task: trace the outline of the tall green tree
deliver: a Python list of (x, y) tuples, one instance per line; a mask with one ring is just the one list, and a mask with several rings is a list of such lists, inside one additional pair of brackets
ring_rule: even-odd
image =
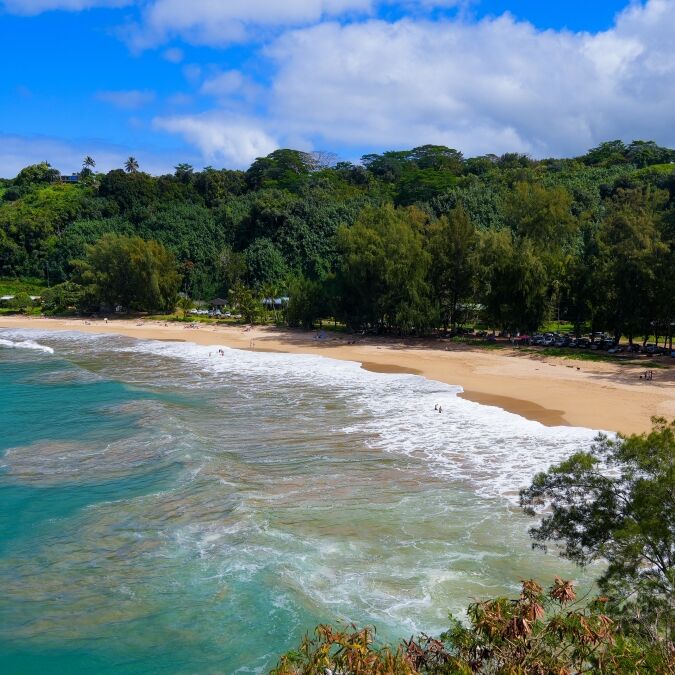
[(272, 241), (266, 238), (255, 239), (245, 252), (247, 272), (247, 282), (251, 287), (259, 288), (267, 284), (278, 284), (288, 275), (288, 269), (282, 254)]
[(147, 311), (159, 310), (174, 311), (181, 280), (174, 255), (158, 242), (144, 240), (139, 237), (129, 237), (113, 234), (106, 234), (96, 244), (87, 246), (85, 259), (76, 262), (77, 276), (87, 295), (96, 304), (106, 304), (110, 309), (118, 305), (136, 310)]
[(668, 424), (664, 418), (654, 419), (654, 429), (648, 434), (612, 438), (600, 435), (589, 451), (577, 453), (564, 462), (535, 477), (531, 486), (521, 492), (521, 504), (529, 514), (541, 516), (540, 524), (530, 531), (536, 545), (545, 547), (548, 541), (561, 543), (563, 555), (582, 565), (604, 559), (608, 564), (599, 580), (600, 588), (609, 595), (616, 613), (629, 619), (646, 620), (657, 630), (667, 630), (672, 637), (675, 627), (675, 421)]
[(230, 303), (242, 316), (247, 323), (254, 324), (257, 322), (262, 310), (262, 305), (258, 296), (249, 288), (240, 283), (236, 283), (228, 292)]
[(312, 329), (317, 321), (327, 314), (328, 310), (325, 297), (324, 286), (321, 282), (310, 280), (303, 277), (296, 277), (289, 283), (289, 302), (286, 312), (288, 325), (292, 327), (301, 327), (307, 329)]
[(665, 196), (648, 189), (632, 190), (619, 190), (608, 204), (608, 213), (602, 224), (599, 235), (601, 246), (603, 272), (607, 281), (607, 292), (603, 305), (606, 325), (611, 328), (618, 339), (623, 333), (631, 343), (636, 335), (648, 335), (652, 332), (650, 326), (656, 312), (658, 271), (660, 258), (667, 256), (668, 248), (661, 240), (658, 224), (658, 206)]
[(569, 244), (577, 234), (579, 225), (571, 213), (572, 197), (563, 187), (547, 188), (533, 182), (519, 182), (506, 196), (504, 204), (504, 218), (506, 223), (513, 231), (517, 238), (522, 239), (527, 238), (537, 245), (542, 255), (546, 255), (551, 266), (559, 262), (559, 258), (565, 246)]
[(473, 294), (477, 269), (479, 237), (477, 231), (464, 209), (460, 205), (430, 225), (428, 237), (428, 249), (430, 256), (430, 279), (432, 291), (440, 309), (441, 320), (445, 328), (449, 325), (456, 326), (461, 320), (460, 303), (469, 300)]
[(341, 314), (349, 325), (356, 328), (394, 329), (404, 333), (426, 331), (435, 320), (427, 279), (430, 261), (429, 255), (424, 249), (422, 236), (417, 227), (419, 212), (414, 209), (397, 209), (387, 205), (382, 207), (364, 209), (354, 226), (339, 228), (337, 238), (340, 261), (337, 283), (341, 297)]
[(129, 173), (137, 173), (139, 170), (139, 164), (136, 158), (131, 155), (125, 162), (124, 166), (125, 170)]
[(14, 181), (17, 186), (27, 187), (41, 183), (52, 183), (59, 179), (60, 173), (57, 169), (53, 168), (50, 163), (45, 161), (37, 164), (27, 166), (20, 171)]
[(486, 313), (493, 327), (507, 329), (511, 331), (533, 331), (537, 329), (545, 317), (548, 305), (549, 289), (545, 265), (539, 257), (533, 243), (528, 238), (516, 239), (509, 230), (496, 231), (482, 234), (480, 250), (479, 298), (485, 306)]
[(288, 149), (278, 149), (265, 157), (256, 159), (246, 173), (246, 181), (250, 189), (259, 189), (265, 187), (275, 187), (291, 189), (297, 188), (310, 173), (314, 165), (314, 160), (309, 153)]

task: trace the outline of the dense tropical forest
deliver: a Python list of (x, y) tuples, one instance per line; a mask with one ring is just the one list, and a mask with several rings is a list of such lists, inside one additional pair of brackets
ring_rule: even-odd
[(617, 336), (670, 336), (675, 310), (675, 151), (647, 141), (610, 141), (577, 158), (534, 160), (520, 153), (466, 158), (457, 150), (430, 145), (408, 150), (365, 155), (360, 164), (338, 161), (331, 155), (282, 149), (256, 161), (245, 171), (177, 165), (173, 174), (154, 177), (143, 172), (134, 158), (106, 174), (96, 172), (94, 159), (87, 157), (77, 177), (63, 177), (47, 163), (25, 167), (15, 178), (0, 181), (0, 278), (37, 278), (49, 285), (46, 308), (55, 311), (121, 306), (137, 310), (173, 310), (177, 302), (225, 297), (248, 319), (254, 321), (261, 297), (290, 296), (284, 317), (290, 325), (311, 326), (317, 319), (331, 317), (354, 329), (421, 335), (462, 325), (479, 311), (485, 324), (502, 330), (530, 332), (552, 317), (572, 324), (577, 331), (606, 331)]

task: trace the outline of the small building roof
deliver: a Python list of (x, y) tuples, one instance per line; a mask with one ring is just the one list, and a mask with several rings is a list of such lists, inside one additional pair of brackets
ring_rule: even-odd
[(220, 298), (216, 298), (214, 299), (209, 301), (209, 304), (213, 306), (222, 306), (227, 305), (228, 301), (224, 299)]

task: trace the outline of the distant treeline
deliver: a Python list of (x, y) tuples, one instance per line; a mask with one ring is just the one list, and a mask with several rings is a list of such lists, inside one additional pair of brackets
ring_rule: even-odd
[[(675, 317), (675, 151), (644, 141), (610, 141), (577, 158), (535, 160), (520, 154), (466, 158), (457, 150), (429, 145), (410, 150), (365, 155), (360, 165), (337, 161), (328, 154), (281, 150), (256, 160), (247, 171), (207, 168), (200, 172), (180, 163), (171, 175), (151, 177), (130, 157), (123, 169), (96, 174), (94, 159), (86, 157), (76, 183), (64, 182), (48, 163), (26, 167), (14, 179), (0, 181), (0, 277), (42, 277), (53, 286), (66, 282), (63, 297), (80, 297), (80, 302), (122, 302), (138, 309), (170, 308), (180, 290), (193, 299), (235, 296), (290, 295), (289, 323), (309, 326), (318, 318), (335, 317), (354, 328), (419, 335), (461, 324), (478, 312), (493, 327), (531, 332), (549, 318), (566, 320), (583, 330), (606, 330), (618, 335), (668, 335)], [(96, 269), (114, 252), (126, 272), (115, 282), (114, 268)], [(137, 239), (159, 242), (149, 253)], [(122, 296), (115, 288), (116, 282), (127, 282)], [(153, 286), (140, 293), (136, 284)], [(88, 290), (83, 301), (76, 291)]]

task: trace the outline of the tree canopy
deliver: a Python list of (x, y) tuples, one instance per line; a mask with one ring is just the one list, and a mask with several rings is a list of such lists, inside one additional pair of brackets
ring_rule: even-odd
[(337, 317), (354, 329), (413, 334), (450, 330), (479, 310), (482, 322), (495, 330), (534, 331), (553, 316), (574, 325), (576, 331), (604, 331), (633, 338), (671, 339), (675, 320), (673, 268), (675, 245), (675, 154), (651, 141), (607, 141), (580, 157), (536, 160), (518, 153), (467, 158), (458, 150), (435, 145), (365, 155), (360, 166), (325, 154), (280, 149), (258, 159), (245, 171), (177, 164), (173, 173), (155, 177), (143, 172), (133, 156), (121, 168), (97, 174), (95, 159), (86, 155), (78, 182), (61, 182), (59, 172), (45, 162), (27, 167), (0, 185), (0, 276), (37, 277), (54, 284), (76, 280), (75, 260), (107, 233), (158, 241), (175, 256), (182, 279), (180, 290), (196, 300), (225, 295), (239, 282), (258, 295), (265, 284), (278, 284), (285, 295), (294, 279), (318, 284), (316, 318)]
[(563, 555), (583, 565), (602, 558), (608, 564), (599, 581), (600, 589), (609, 596), (617, 614), (636, 618), (672, 632), (675, 627), (675, 421), (669, 424), (663, 419), (655, 419), (652, 433), (639, 436), (611, 438), (602, 434), (589, 451), (577, 453), (566, 461), (536, 476), (530, 487), (521, 492), (521, 503), (528, 513), (541, 516), (541, 523), (530, 531), (537, 545), (545, 547), (547, 542), (561, 542)]
[(83, 288), (88, 301), (96, 305), (105, 304), (112, 308), (119, 305), (139, 310), (174, 310), (181, 281), (174, 255), (157, 241), (146, 241), (138, 237), (127, 237), (122, 235), (106, 234), (96, 244), (87, 245), (85, 258), (76, 262), (77, 280)]

